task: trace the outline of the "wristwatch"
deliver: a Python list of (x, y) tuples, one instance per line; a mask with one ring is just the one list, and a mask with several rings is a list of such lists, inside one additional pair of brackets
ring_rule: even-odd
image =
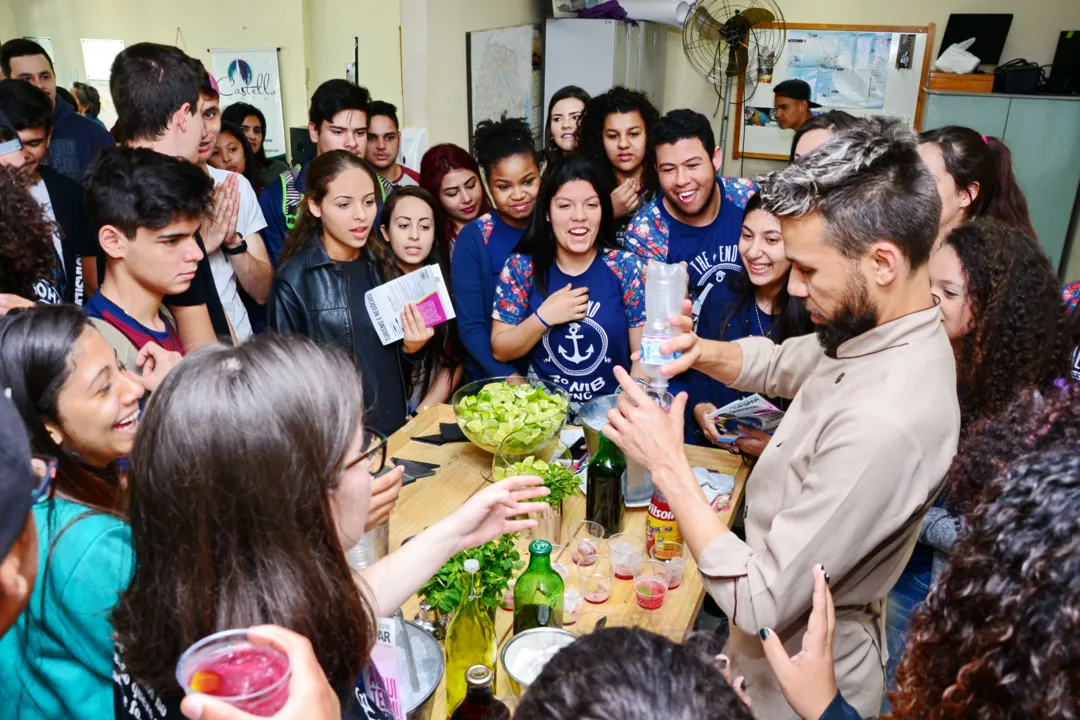
[(222, 252), (227, 255), (234, 256), (247, 252), (248, 246), (243, 234), (237, 232), (236, 234), (240, 239), (240, 243), (232, 248), (222, 245)]

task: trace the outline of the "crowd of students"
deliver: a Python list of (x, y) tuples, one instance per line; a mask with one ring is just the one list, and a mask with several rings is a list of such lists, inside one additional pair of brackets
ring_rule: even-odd
[[(449, 143), (430, 148), (416, 170), (401, 165), (398, 109), (345, 80), (327, 80), (312, 95), (308, 120), (315, 153), (292, 166), (266, 155), (265, 116), (243, 102), (221, 109), (215, 78), (178, 48), (139, 42), (118, 54), (109, 81), (122, 145), (91, 118), (100, 99), (76, 84), (74, 107), (61, 98), (47, 53), (30, 40), (11, 40), (0, 51), (0, 364), (1, 410), (27, 430), (3, 436), (5, 464), (0, 626), (14, 625), (0, 642), (0, 719), (69, 716), (163, 718), (218, 711), (211, 700), (183, 698), (172, 671), (186, 646), (220, 629), (277, 624), (263, 632), (294, 658), (293, 696), (282, 717), (379, 717), (377, 679), (366, 671), (376, 615), (389, 615), (456, 551), (531, 525), (520, 503), (547, 494), (530, 478), (489, 485), (446, 519), (362, 573), (350, 572), (343, 553), (388, 517), (400, 490), (401, 470), (385, 471), (386, 438), (427, 405), (446, 402), (465, 379), (534, 377), (566, 389), (574, 407), (624, 388), (606, 434), (651, 474), (671, 504), (711, 597), (730, 619), (731, 637), (720, 660), (637, 631), (606, 631), (584, 639), (550, 665), (522, 702), (521, 717), (595, 717), (599, 706), (636, 718), (653, 702), (680, 717), (767, 717), (1067, 717), (1080, 703), (1076, 653), (1063, 639), (1076, 634), (1076, 509), (1079, 502), (1076, 285), (1064, 291), (1038, 243), (1004, 143), (955, 126), (915, 135), (893, 121), (804, 111), (791, 146), (792, 165), (760, 181), (718, 175), (722, 155), (707, 117), (688, 109), (660, 115), (643, 94), (618, 87), (595, 97), (569, 86), (551, 98), (541, 153), (524, 119), (479, 122), (470, 152)], [(665, 372), (676, 399), (668, 414), (648, 402), (637, 385), (647, 261), (686, 263), (689, 295)], [(401, 311), (404, 340), (383, 345), (365, 305), (368, 290), (436, 263), (451, 289), (457, 320), (429, 328), (413, 304)], [(686, 443), (714, 444), (757, 458), (747, 492), (744, 538), (731, 533), (706, 504), (682, 451)], [(756, 391), (788, 411), (775, 436), (749, 429), (733, 444), (722, 443), (707, 413)], [(634, 663), (661, 652), (672, 663), (668, 675)]]

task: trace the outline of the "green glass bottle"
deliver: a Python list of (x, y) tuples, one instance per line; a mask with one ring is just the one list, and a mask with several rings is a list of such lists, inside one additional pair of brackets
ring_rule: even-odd
[(550, 557), (552, 546), (547, 540), (535, 540), (529, 545), (530, 562), (524, 573), (517, 579), (514, 590), (514, 634), (537, 627), (550, 627), (561, 628), (563, 623), (564, 582), (561, 576), (551, 568)]
[(622, 531), (624, 510), (623, 493), (623, 480), (627, 467), (625, 457), (616, 445), (601, 433), (599, 445), (596, 455), (589, 462), (587, 471), (586, 520), (601, 524), (607, 537)]
[(446, 670), (447, 712), (451, 713), (465, 697), (467, 692), (466, 672), (474, 665), (485, 665), (494, 671), (496, 666), (497, 646), (492, 613), (482, 604), (479, 565), (479, 560), (470, 558), (464, 561), (463, 589), (462, 598), (447, 628), (446, 647)]

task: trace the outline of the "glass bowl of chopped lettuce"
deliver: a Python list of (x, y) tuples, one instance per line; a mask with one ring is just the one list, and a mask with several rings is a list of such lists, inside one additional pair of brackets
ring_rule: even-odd
[(533, 447), (542, 447), (561, 432), (567, 418), (570, 398), (567, 393), (551, 383), (540, 380), (525, 381), (518, 378), (511, 379), (502, 377), (476, 381), (463, 386), (456, 391), (452, 400), (457, 423), (467, 438), (481, 449), (494, 454), (508, 435), (514, 434), (515, 442), (520, 443), (520, 450), (526, 453)]

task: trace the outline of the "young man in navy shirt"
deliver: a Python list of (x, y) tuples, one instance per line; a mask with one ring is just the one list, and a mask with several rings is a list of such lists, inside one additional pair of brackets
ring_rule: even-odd
[[(341, 79), (332, 79), (321, 84), (312, 96), (309, 112), (309, 138), (316, 143), (316, 152), (282, 174), (277, 182), (267, 185), (258, 200), (267, 225), (264, 231), (263, 239), (272, 264), (276, 265), (287, 236), (298, 220), (302, 195), (304, 191), (307, 165), (317, 156), (329, 151), (343, 149), (360, 158), (365, 158), (368, 136), (368, 126), (370, 95), (367, 89)], [(381, 184), (377, 199), (377, 209), (380, 214), (383, 200), (394, 189), (391, 183), (378, 174)]]
[(0, 80), (0, 110), (6, 114), (18, 134), (24, 161), (22, 172), (27, 181), (29, 190), (54, 225), (53, 240), (62, 273), (57, 279), (65, 302), (81, 305), (97, 290), (97, 265), (98, 245), (85, 211), (81, 184), (43, 163), (49, 147), (53, 116), (52, 103), (44, 92), (28, 83), (14, 80)]
[[(106, 270), (99, 292), (86, 304), (86, 310), (124, 364), (135, 372), (141, 350), (153, 343), (169, 353), (184, 355), (184, 348), (171, 317), (162, 310), (165, 296), (187, 291), (205, 254), (194, 238), (215, 190), (212, 178), (194, 164), (144, 148), (118, 148), (101, 154), (87, 170), (86, 206), (106, 258)], [(175, 361), (176, 356), (168, 355), (167, 360)]]
[(716, 146), (713, 132), (707, 117), (686, 109), (672, 111), (659, 120), (648, 138), (654, 148), (662, 194), (641, 208), (635, 215), (627, 229), (625, 240), (626, 248), (640, 256), (643, 262), (653, 259), (668, 263), (686, 262), (695, 321), (706, 297), (713, 287), (725, 282), (734, 273), (742, 273), (738, 249), (743, 213), (747, 200), (757, 191), (757, 185), (749, 180), (716, 176), (722, 160), (722, 149)]
[(101, 125), (81, 115), (68, 103), (57, 99), (55, 74), (52, 61), (44, 49), (37, 43), (24, 38), (15, 38), (0, 46), (0, 69), (6, 78), (26, 81), (44, 91), (54, 106), (52, 125), (53, 129), (46, 163), (59, 172), (77, 181), (81, 181), (84, 172), (98, 150), (113, 147), (115, 142), (111, 134)]

